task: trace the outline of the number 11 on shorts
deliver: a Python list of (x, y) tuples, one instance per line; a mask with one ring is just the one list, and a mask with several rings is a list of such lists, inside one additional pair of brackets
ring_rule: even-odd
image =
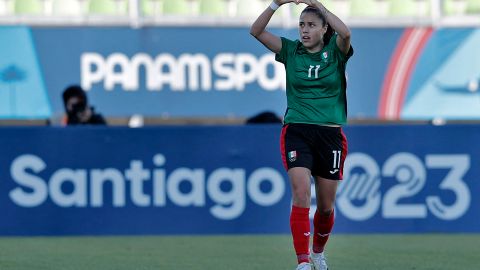
[(341, 157), (341, 150), (334, 150), (332, 151), (333, 155), (333, 170), (329, 172), (332, 174), (336, 173), (340, 169)]

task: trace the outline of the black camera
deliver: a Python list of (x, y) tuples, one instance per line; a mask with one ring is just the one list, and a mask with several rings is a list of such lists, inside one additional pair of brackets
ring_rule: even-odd
[(84, 112), (86, 109), (87, 104), (84, 102), (80, 102), (75, 104), (72, 106), (72, 114), (76, 114)]

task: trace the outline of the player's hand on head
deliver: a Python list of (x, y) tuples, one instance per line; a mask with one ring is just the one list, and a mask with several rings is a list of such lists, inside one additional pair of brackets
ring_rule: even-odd
[(295, 0), (295, 3), (298, 4), (302, 3), (310, 6), (314, 6), (317, 1), (315, 0)]
[(290, 3), (294, 3), (297, 1), (295, 0), (273, 0), (276, 4), (280, 6), (284, 4)]

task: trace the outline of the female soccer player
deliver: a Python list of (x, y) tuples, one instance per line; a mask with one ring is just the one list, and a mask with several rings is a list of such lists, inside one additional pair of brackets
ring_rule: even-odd
[[(322, 3), (316, 0), (274, 0), (271, 4), (257, 19), (251, 27), (250, 33), (276, 55), (276, 60), (284, 64), (286, 69), (287, 105), (281, 137), (281, 149), (284, 165), (287, 169), (292, 191), (293, 203), (290, 218), (290, 226), (298, 262), (297, 270), (310, 270), (312, 265), (317, 270), (328, 269), (323, 251), (334, 223), (334, 204), (338, 181), (342, 179), (343, 165), (347, 152), (347, 142), (341, 128), (346, 122), (347, 111), (345, 70), (347, 61), (354, 54), (350, 42), (351, 31), (340, 19), (324, 7)], [(282, 37), (277, 37), (265, 29), (275, 11), (285, 3), (308, 4), (300, 15), (299, 24), (300, 40), (293, 41)], [(312, 253), (309, 252), (310, 227), (309, 215), (311, 175), (314, 179), (317, 203), (317, 209), (314, 216), (314, 229)]]

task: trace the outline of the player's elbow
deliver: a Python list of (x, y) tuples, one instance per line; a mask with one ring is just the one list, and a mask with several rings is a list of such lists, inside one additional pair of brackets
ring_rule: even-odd
[(258, 35), (258, 31), (254, 31), (256, 30), (252, 28), (250, 30), (250, 35), (256, 38)]
[(258, 36), (262, 33), (262, 29), (258, 29), (257, 27), (253, 26), (250, 29), (250, 35), (251, 35), (256, 38), (258, 38)]

